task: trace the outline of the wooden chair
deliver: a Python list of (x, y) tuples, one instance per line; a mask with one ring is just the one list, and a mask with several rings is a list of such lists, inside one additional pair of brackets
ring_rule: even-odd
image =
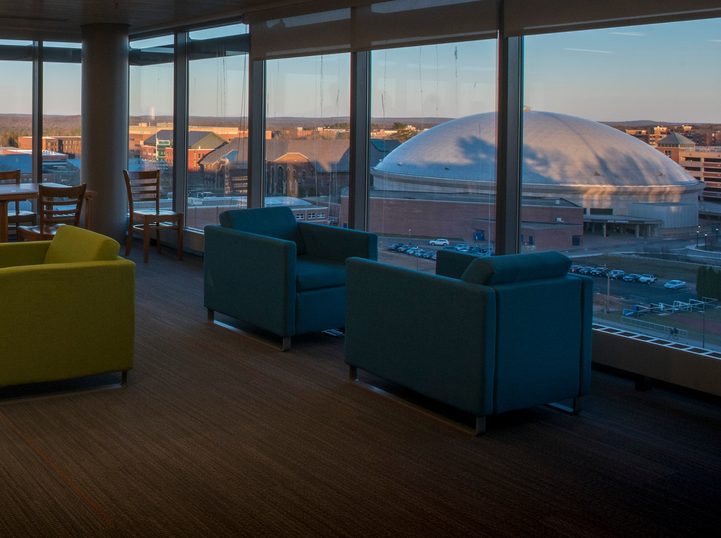
[[(37, 214), (32, 211), (20, 210), (20, 201), (14, 201), (15, 209), (13, 213), (8, 213), (8, 223), (14, 224), (17, 234), (17, 229), (20, 224), (26, 224), (35, 225), (37, 221)], [(20, 170), (14, 170), (10, 171), (0, 171), (0, 184), (13, 184), (20, 185), (21, 181), (21, 174)]]
[[(160, 170), (130, 172), (123, 169), (128, 199), (129, 215), (125, 256), (130, 255), (134, 230), (142, 231), (143, 235), (144, 257), (144, 262), (148, 263), (148, 255), (151, 231), (155, 229), (157, 250), (161, 251), (160, 238), (160, 230), (175, 230), (177, 234), (177, 258), (182, 261), (183, 253), (183, 240), (184, 218), (183, 213), (160, 209)], [(150, 205), (148, 207), (136, 207), (136, 204)]]
[(22, 226), (18, 227), (19, 238), (26, 240), (51, 240), (59, 227), (65, 225), (79, 226), (81, 213), (85, 196), (86, 184), (82, 184), (75, 186), (48, 186), (41, 183), (38, 187), (38, 200), (37, 204), (39, 218), (38, 226)]

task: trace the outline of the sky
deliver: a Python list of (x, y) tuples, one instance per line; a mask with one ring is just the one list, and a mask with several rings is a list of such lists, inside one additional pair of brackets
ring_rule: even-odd
[[(525, 105), (533, 109), (566, 113), (598, 121), (647, 120), (674, 122), (721, 122), (721, 19), (704, 20), (532, 36), (525, 38)], [(372, 56), (372, 116), (377, 117), (423, 116), (454, 117), (495, 110), (496, 41), (486, 41), (373, 51)], [(268, 116), (349, 116), (349, 54), (268, 61), (267, 107)], [(192, 62), (190, 114), (216, 116), (237, 116), (247, 110), (247, 60), (245, 56)], [(172, 109), (172, 70), (169, 65), (134, 68), (131, 72), (131, 114), (170, 114)], [(46, 113), (80, 114), (80, 67), (60, 63), (46, 69), (46, 87), (53, 91), (45, 97)], [(30, 113), (31, 74), (29, 62), (0, 61), (0, 113)], [(194, 38), (213, 37), (218, 31), (202, 30)]]

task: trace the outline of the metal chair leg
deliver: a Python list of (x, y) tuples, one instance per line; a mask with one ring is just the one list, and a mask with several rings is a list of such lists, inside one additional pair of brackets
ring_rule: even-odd
[(125, 370), (121, 372), (121, 386), (126, 386), (127, 384), (128, 375), (128, 371), (126, 370)]

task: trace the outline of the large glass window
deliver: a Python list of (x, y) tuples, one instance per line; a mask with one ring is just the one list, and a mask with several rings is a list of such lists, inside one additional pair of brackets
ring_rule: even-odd
[(31, 43), (27, 42), (3, 41), (0, 49), (0, 170), (13, 170), (20, 169), (24, 180), (30, 180), (32, 176), (32, 56)]
[(50, 49), (56, 48), (64, 51), (55, 51), (53, 59), (58, 58), (64, 61), (44, 61), (43, 66), (43, 104), (42, 173), (43, 181), (74, 185), (80, 183), (81, 137), (81, 65), (73, 50), (81, 48), (79, 44), (56, 43), (48, 42), (43, 45)]
[(248, 134), (248, 65), (247, 42), (239, 40), (248, 29), (244, 24), (190, 32), (189, 93), (189, 113), (187, 191), (188, 203), (186, 221), (188, 227), (202, 229), (205, 225), (217, 223), (219, 213), (228, 209), (247, 206), (248, 179), (247, 148)]
[(173, 190), (173, 117), (174, 37), (169, 35), (156, 38), (131, 42), (129, 82), (129, 155), (128, 169), (132, 171), (145, 170), (161, 170), (161, 194), (163, 207), (172, 208)]
[(339, 225), (341, 193), (348, 188), (349, 173), (350, 54), (333, 54), (267, 61), (267, 88), (265, 158), (265, 206), (283, 205), (290, 206), (298, 220)]
[(721, 275), (702, 268), (721, 264), (721, 251), (718, 234), (721, 205), (708, 195), (720, 177), (721, 148), (717, 140), (721, 111), (717, 89), (721, 83), (721, 70), (717, 68), (721, 44), (718, 19), (574, 32), (525, 38), (525, 91), (522, 219), (520, 237), (523, 251), (563, 250), (575, 259), (572, 271), (590, 275), (595, 281), (595, 319), (600, 323), (698, 347), (721, 348), (721, 311), (718, 306)]
[[(379, 255), (382, 260), (422, 270), (433, 271), (437, 250), (445, 248), (485, 255), (493, 253), (495, 226), (496, 126), (495, 117), (496, 91), (496, 40), (480, 41), (420, 46), (372, 52), (370, 161), (369, 230), (380, 234)], [(342, 222), (347, 220), (347, 196), (343, 199)]]

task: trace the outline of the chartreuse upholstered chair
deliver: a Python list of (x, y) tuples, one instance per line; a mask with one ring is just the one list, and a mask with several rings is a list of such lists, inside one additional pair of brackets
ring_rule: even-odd
[(440, 251), (434, 275), (355, 258), (348, 261), (348, 308), (345, 345), (346, 359), (353, 380), (361, 369), (474, 415), (478, 434), (485, 432), (485, 417), (511, 410), (572, 399), (574, 412), (580, 411), (580, 398), (589, 391), (591, 353), (592, 280), (567, 274), (571, 261), (559, 253), (552, 252), (480, 258), (464, 254)]
[(297, 222), (290, 208), (286, 207), (264, 208), (226, 211), (220, 215), (220, 225), (205, 226), (204, 300), (211, 322), (216, 311), (238, 319), (282, 337), (282, 350), (288, 350), (292, 335), (345, 327), (346, 259), (352, 256), (377, 259), (377, 237), (373, 234), (311, 223)]
[(119, 244), (112, 239), (90, 231), (70, 226), (61, 226), (52, 241), (44, 241), (0, 244), (0, 386), (59, 380), (116, 371), (123, 373), (123, 383), (133, 363), (134, 331), (134, 263), (118, 257)]

